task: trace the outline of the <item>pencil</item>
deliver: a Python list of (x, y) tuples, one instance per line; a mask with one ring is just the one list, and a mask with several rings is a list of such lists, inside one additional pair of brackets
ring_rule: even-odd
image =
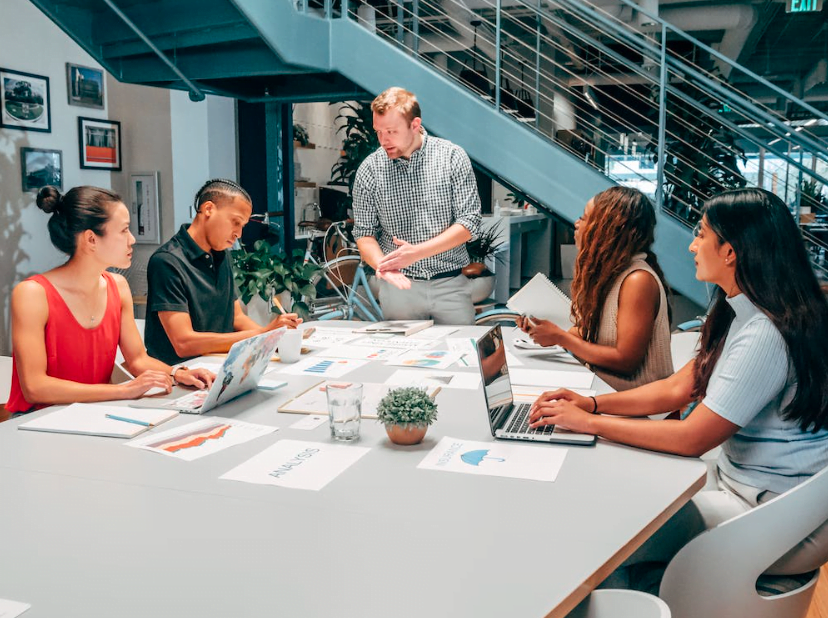
[(114, 420), (131, 423), (148, 427), (153, 427), (155, 424), (135, 419), (109, 414), (105, 414), (105, 417)]
[(283, 307), (278, 298), (279, 297), (273, 296), (273, 302), (278, 309), (281, 314), (285, 314), (286, 312)]

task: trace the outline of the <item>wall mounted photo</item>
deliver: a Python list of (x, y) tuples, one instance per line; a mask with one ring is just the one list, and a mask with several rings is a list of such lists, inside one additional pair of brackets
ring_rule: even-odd
[(121, 171), (121, 142), (120, 121), (101, 120), (92, 118), (79, 117), (78, 121), (80, 156), (80, 168), (85, 169), (95, 169), (117, 171)]
[(34, 131), (51, 132), (49, 81), (48, 77), (36, 75), (0, 68), (0, 127)]
[(21, 152), (22, 191), (36, 191), (45, 186), (50, 185), (62, 190), (62, 151), (22, 147)]
[(159, 197), (159, 172), (138, 172), (130, 175), (130, 195), (131, 199), (130, 214), (130, 230), (138, 243), (151, 244), (160, 244), (160, 225), (159, 214), (160, 210)]
[(104, 70), (66, 63), (68, 104), (100, 109), (104, 109)]

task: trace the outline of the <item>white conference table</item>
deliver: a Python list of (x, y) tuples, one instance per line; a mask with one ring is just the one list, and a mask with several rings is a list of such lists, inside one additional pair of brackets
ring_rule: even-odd
[[(24, 618), (240, 617), (281, 616), (310, 617), (558, 617), (566, 614), (704, 485), (705, 465), (699, 460), (656, 454), (599, 440), (595, 446), (546, 445), (526, 447), (569, 450), (555, 483), (419, 470), (415, 467), (443, 436), (491, 441), (481, 390), (443, 389), (438, 397), (439, 417), (420, 446), (392, 446), (378, 422), (363, 419), (359, 444), (372, 450), (319, 492), (223, 481), (217, 478), (282, 438), (323, 442), (331, 440), (327, 423), (309, 432), (288, 427), (302, 416), (277, 413), (277, 406), (319, 380), (301, 375), (280, 391), (254, 391), (212, 412), (216, 415), (279, 426), (280, 431), (190, 463), (123, 446), (118, 439), (18, 431), (19, 420), (0, 423), (0, 597), (33, 604)], [(350, 381), (380, 382), (397, 368), (374, 362), (346, 376)], [(518, 352), (526, 367), (558, 367), (562, 365)], [(451, 336), (480, 336), (483, 327), (466, 327)], [(163, 430), (195, 419), (182, 415), (159, 428)], [(598, 391), (610, 389), (595, 379)]]

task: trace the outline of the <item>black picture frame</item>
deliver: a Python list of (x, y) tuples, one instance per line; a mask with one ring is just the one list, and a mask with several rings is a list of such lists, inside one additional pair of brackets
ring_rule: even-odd
[(94, 169), (108, 171), (122, 171), (121, 146), (121, 123), (117, 121), (104, 119), (79, 117), (78, 122), (79, 160), (81, 169)]
[(0, 68), (0, 127), (11, 129), (51, 133), (51, 111), (49, 77), (27, 73), (10, 69)]
[(100, 109), (105, 109), (105, 79), (104, 70), (66, 62), (67, 88), (67, 96), (69, 105)]
[(20, 151), (21, 171), (21, 185), (23, 191), (37, 191), (43, 187), (49, 185), (54, 186), (61, 190), (63, 189), (63, 167), (62, 150), (57, 150), (25, 147), (21, 147)]

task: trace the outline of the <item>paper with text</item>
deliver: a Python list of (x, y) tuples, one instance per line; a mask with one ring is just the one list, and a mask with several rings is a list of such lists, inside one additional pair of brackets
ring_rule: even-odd
[(333, 358), (315, 356), (310, 358), (304, 359), (294, 364), (281, 365), (267, 372), (271, 377), (275, 374), (304, 375), (317, 376), (323, 378), (338, 378), (356, 369), (365, 365), (368, 361), (355, 359)]
[(291, 440), (282, 440), (220, 477), (224, 480), (232, 480), (250, 483), (318, 491), (369, 452), (369, 448), (356, 446)]
[(416, 385), (435, 386), (446, 388), (452, 388), (476, 390), (480, 385), (481, 381), (479, 373), (470, 373), (416, 369), (399, 369), (385, 380), (385, 384), (399, 386), (412, 386)]
[(420, 463), (417, 468), (479, 475), (494, 476), (550, 482), (555, 482), (568, 450), (559, 447), (535, 446), (524, 444), (509, 444), (502, 442), (476, 442), (448, 437), (444, 437)]

